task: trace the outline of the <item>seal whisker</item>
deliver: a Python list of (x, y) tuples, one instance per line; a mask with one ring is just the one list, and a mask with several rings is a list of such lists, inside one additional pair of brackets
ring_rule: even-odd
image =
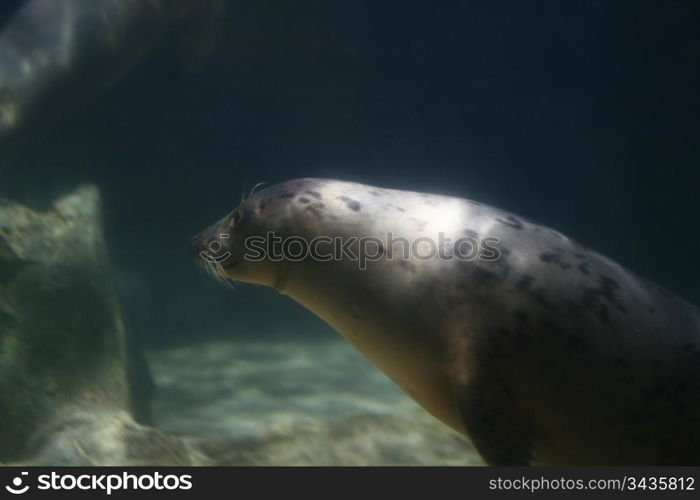
[(197, 267), (200, 271), (208, 274), (207, 269), (206, 263), (201, 260), (198, 260), (196, 261)]
[(220, 263), (217, 266), (217, 273), (222, 284), (227, 288), (231, 290), (235, 290), (235, 286), (233, 281), (226, 278), (223, 273), (223, 268)]
[(253, 196), (258, 188), (270, 182), (268, 181), (261, 181), (263, 182), (258, 182), (258, 183), (254, 185), (250, 192), (249, 197), (248, 195), (249, 198)]
[(220, 262), (215, 262), (209, 264), (209, 270), (214, 279), (225, 287), (232, 290), (236, 288), (235, 287), (232, 281), (226, 278), (223, 267)]
[(204, 270), (209, 277), (218, 282), (219, 278), (218, 273), (215, 272), (211, 263), (207, 261), (203, 261), (202, 260), (201, 265)]
[(250, 197), (251, 197), (258, 184), (254, 185), (255, 186), (251, 189), (250, 194), (246, 195), (247, 189), (247, 187), (252, 179), (253, 175), (249, 175), (245, 180), (242, 187), (241, 196), (241, 203), (243, 203)]

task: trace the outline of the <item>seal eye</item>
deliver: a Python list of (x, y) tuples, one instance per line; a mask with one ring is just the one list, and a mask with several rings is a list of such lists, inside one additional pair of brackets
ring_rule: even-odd
[(230, 227), (232, 228), (240, 222), (241, 216), (239, 211), (235, 210), (232, 215), (230, 221)]

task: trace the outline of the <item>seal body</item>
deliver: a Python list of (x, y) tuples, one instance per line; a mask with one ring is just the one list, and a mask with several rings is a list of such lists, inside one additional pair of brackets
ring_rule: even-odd
[[(299, 179), (262, 190), (243, 201), (233, 212), (194, 239), (193, 246), (201, 261), (225, 278), (271, 285), (320, 316), (435, 417), (471, 438), (488, 464), (698, 464), (700, 460), (700, 315), (698, 309), (558, 232), (496, 208), (465, 199), (381, 188), (337, 180)], [(327, 252), (345, 244), (358, 255), (365, 253), (366, 261)], [(288, 244), (280, 256), (269, 242), (275, 238)], [(478, 249), (465, 257), (465, 240)]]
[(57, 117), (89, 99), (124, 76), (158, 45), (166, 35), (186, 25), (202, 32), (197, 40), (206, 45), (205, 37), (214, 36), (213, 22), (221, 17), (222, 0), (59, 0), (28, 0), (8, 22), (0, 35), (0, 137), (4, 137), (37, 123)]

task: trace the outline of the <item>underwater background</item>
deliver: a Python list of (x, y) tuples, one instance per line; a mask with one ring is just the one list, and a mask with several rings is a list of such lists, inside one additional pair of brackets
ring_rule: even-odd
[[(700, 304), (700, 29), (700, 4), (695, 1), (464, 1), (306, 2), (228, 1), (224, 32), (214, 54), (193, 71), (184, 65), (178, 40), (170, 39), (125, 78), (83, 107), (0, 145), (0, 196), (40, 209), (85, 181), (97, 183), (104, 199), (106, 233), (119, 296), (131, 335), (152, 353), (156, 381), (174, 393), (169, 402), (159, 402), (163, 415), (186, 412), (175, 388), (199, 371), (173, 379), (177, 366), (161, 352), (175, 352), (184, 366), (197, 352), (176, 350), (201, 341), (232, 342), (235, 360), (261, 359), (262, 370), (231, 378), (230, 395), (243, 394), (261, 380), (271, 386), (293, 368), (275, 357), (287, 351), (325, 363), (336, 347), (313, 347), (336, 334), (312, 313), (268, 288), (240, 284), (231, 292), (207, 277), (191, 262), (189, 239), (232, 209), (257, 184), (310, 176), (344, 179), (393, 188), (448, 194), (483, 201), (559, 230), (695, 304)], [(351, 383), (369, 396), (375, 382), (382, 391), (391, 391), (380, 372), (342, 371), (340, 361), (304, 374), (304, 384), (269, 399), (292, 405), (316, 382), (331, 400)], [(11, 0), (0, 8), (3, 25), (21, 2)], [(377, 398), (377, 407), (406, 404), (397, 391), (396, 399)], [(207, 360), (224, 370), (220, 346)], [(275, 408), (261, 404), (250, 422)], [(328, 406), (345, 412), (343, 403), (333, 399)], [(252, 341), (268, 343), (262, 354)], [(208, 426), (201, 415), (192, 416), (201, 426)]]

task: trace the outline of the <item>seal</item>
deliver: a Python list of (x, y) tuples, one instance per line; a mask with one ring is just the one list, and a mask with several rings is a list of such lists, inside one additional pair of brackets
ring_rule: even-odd
[(382, 188), (350, 182), (310, 178), (285, 182), (252, 194), (232, 212), (193, 239), (193, 249), (201, 263), (223, 278), (267, 285), (291, 297), (326, 321), (423, 407), (450, 427), (470, 437), (486, 463), (500, 465), (537, 464), (571, 465), (586, 464), (669, 465), (700, 464), (700, 311), (690, 304), (558, 232), (502, 210), (466, 199)]

